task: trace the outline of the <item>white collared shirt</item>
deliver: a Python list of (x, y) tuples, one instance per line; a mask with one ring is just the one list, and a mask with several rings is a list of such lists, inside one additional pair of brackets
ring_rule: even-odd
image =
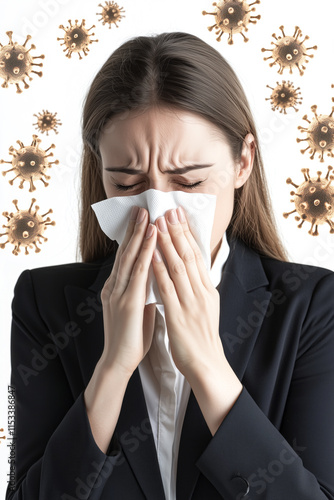
[[(138, 366), (156, 447), (158, 460), (164, 488), (166, 500), (176, 500), (176, 481), (178, 453), (182, 426), (191, 388), (188, 382), (175, 365), (171, 354), (165, 320), (164, 305), (156, 305), (156, 317), (155, 330), (150, 350)], [(215, 287), (220, 283), (223, 266), (229, 254), (229, 247), (225, 233), (222, 239), (222, 243), (219, 249), (209, 274), (212, 282)]]

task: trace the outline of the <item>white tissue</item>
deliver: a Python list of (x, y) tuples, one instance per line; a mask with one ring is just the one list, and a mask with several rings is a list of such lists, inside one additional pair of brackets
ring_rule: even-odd
[[(159, 216), (165, 215), (166, 211), (180, 206), (184, 208), (190, 229), (201, 251), (206, 268), (210, 272), (211, 264), (211, 258), (210, 243), (216, 204), (216, 195), (201, 193), (189, 193), (182, 191), (171, 191), (165, 192), (153, 189), (149, 189), (137, 195), (129, 196), (112, 197), (90, 205), (95, 213), (100, 226), (103, 231), (110, 239), (116, 240), (120, 246), (124, 238), (133, 205), (146, 208), (149, 214), (150, 222), (154, 223)], [(154, 303), (163, 304), (159, 293), (157, 281), (151, 264), (149, 270), (146, 291), (146, 304)], [(165, 257), (158, 243), (157, 247), (161, 254), (164, 262), (168, 268)]]

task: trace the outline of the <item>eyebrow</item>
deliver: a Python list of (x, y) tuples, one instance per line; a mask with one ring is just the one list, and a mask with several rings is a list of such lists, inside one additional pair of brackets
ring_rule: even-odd
[[(198, 164), (196, 165), (192, 165), (181, 168), (166, 170), (162, 173), (173, 174), (183, 174), (191, 170), (206, 168), (213, 166), (215, 164)], [(133, 175), (137, 175), (139, 173), (146, 173), (141, 170), (124, 166), (119, 166), (121, 167), (107, 167), (104, 169), (108, 171), (119, 172), (123, 172), (127, 174)]]

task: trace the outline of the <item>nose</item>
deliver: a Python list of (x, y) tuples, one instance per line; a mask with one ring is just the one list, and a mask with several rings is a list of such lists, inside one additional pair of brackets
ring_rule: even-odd
[(147, 178), (146, 189), (153, 189), (166, 192), (175, 190), (176, 189), (175, 185), (173, 185), (167, 175), (168, 174), (164, 174), (160, 173), (160, 174), (149, 175)]

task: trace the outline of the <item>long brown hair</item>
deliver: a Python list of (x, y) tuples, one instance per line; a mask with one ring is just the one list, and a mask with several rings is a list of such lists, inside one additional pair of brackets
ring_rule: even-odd
[(261, 156), (256, 128), (248, 101), (240, 82), (232, 68), (220, 53), (195, 35), (182, 32), (171, 32), (150, 36), (138, 36), (127, 41), (114, 51), (96, 75), (85, 98), (82, 121), (83, 148), (81, 182), (81, 211), (79, 241), (82, 262), (89, 262), (108, 256), (117, 249), (118, 245), (103, 233), (91, 208), (91, 204), (106, 198), (102, 180), (102, 164), (98, 144), (101, 131), (108, 120), (118, 114), (137, 109), (144, 109), (161, 104), (199, 114), (219, 128), (228, 141), (234, 160), (239, 161), (245, 136), (249, 133), (254, 135), (256, 147), (252, 172), (243, 186), (235, 190), (233, 213), (227, 231), (233, 237), (239, 238), (249, 246), (263, 255), (287, 261), (288, 257), (278, 234), (270, 199)]

